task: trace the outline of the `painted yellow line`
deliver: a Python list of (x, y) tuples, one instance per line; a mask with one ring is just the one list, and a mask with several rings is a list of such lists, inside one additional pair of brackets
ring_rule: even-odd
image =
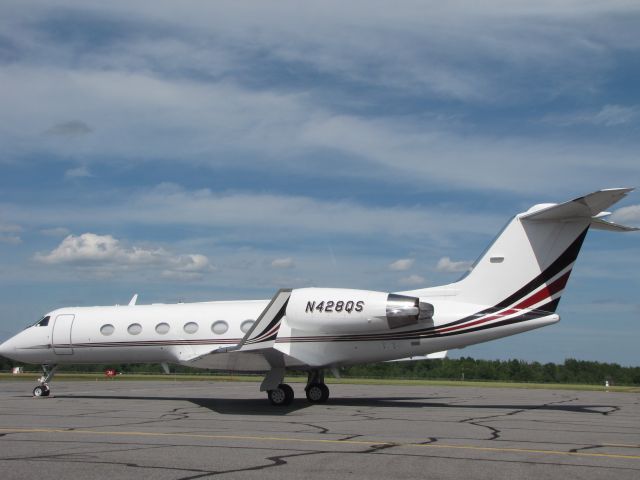
[[(262, 441), (308, 443), (329, 444), (340, 444), (364, 446), (380, 445), (394, 447), (428, 448), (435, 449), (451, 449), (475, 451), (553, 455), (581, 457), (591, 457), (640, 460), (640, 455), (628, 455), (588, 452), (571, 452), (556, 450), (534, 449), (499, 447), (486, 447), (470, 445), (461, 445), (430, 443), (426, 444), (377, 441), (326, 439), (315, 439), (288, 437), (229, 435), (186, 433), (149, 432), (125, 431), (79, 430), (52, 429), (44, 428), (33, 429), (14, 428), (0, 428), (0, 432), (11, 433), (50, 433), (73, 434), (84, 434), (118, 436), (172, 437), (209, 439), (218, 440), (239, 440)], [(633, 448), (638, 448), (638, 445), (624, 445), (608, 444), (603, 446)]]

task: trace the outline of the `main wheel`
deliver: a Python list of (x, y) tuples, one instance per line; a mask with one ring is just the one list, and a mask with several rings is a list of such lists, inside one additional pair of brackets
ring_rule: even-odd
[(292, 388), (287, 384), (282, 384), (278, 386), (285, 392), (286, 400), (285, 406), (291, 404), (294, 398), (294, 392)]
[(268, 398), (271, 404), (275, 406), (285, 406), (290, 405), (294, 398), (294, 394), (293, 390), (289, 385), (285, 384), (281, 384), (275, 389), (268, 391)]
[(306, 389), (306, 395), (308, 400), (312, 403), (322, 403), (326, 402), (329, 397), (329, 388), (323, 383), (311, 383)]

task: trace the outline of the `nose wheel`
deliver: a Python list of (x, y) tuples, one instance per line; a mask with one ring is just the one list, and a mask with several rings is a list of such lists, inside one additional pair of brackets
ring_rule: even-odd
[(46, 397), (50, 395), (50, 390), (48, 386), (43, 384), (43, 385), (36, 386), (33, 390), (33, 396), (36, 397)]
[(34, 388), (32, 392), (34, 397), (46, 397), (50, 396), (50, 389), (48, 384), (54, 376), (58, 365), (48, 366), (50, 365), (42, 365), (43, 375), (38, 379), (39, 384)]

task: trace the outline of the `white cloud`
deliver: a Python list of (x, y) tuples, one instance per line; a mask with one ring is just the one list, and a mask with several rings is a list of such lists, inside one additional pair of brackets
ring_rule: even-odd
[[(153, 10), (117, 3), (96, 7), (91, 18), (128, 18), (121, 28), (136, 26), (136, 36), (104, 38), (112, 43), (96, 52), (89, 44), (50, 41), (46, 28), (51, 10), (13, 7), (9, 23), (23, 57), (2, 69), (0, 99), (3, 149), (16, 154), (43, 150), (87, 162), (125, 162), (161, 159), (215, 167), (232, 162), (258, 169), (265, 168), (328, 175), (326, 165), (309, 159), (328, 148), (341, 158), (344, 175), (459, 187), (464, 188), (538, 192), (541, 185), (555, 189), (594, 183), (594, 167), (601, 169), (603, 158), (616, 159), (608, 165), (602, 181), (608, 183), (636, 167), (636, 145), (509, 136), (491, 136), (475, 128), (457, 127), (428, 115), (359, 114), (326, 101), (322, 80), (301, 88), (261, 83), (256, 89), (252, 58), (261, 55), (260, 68), (290, 63), (304, 72), (311, 70), (356, 86), (370, 85), (415, 95), (421, 100), (446, 97), (469, 102), (513, 106), (522, 98), (556, 98), (564, 92), (597, 91), (600, 73), (611, 68), (611, 48), (630, 48), (636, 32), (623, 21), (609, 29), (611, 19), (633, 9), (623, 2), (577, 8), (573, 1), (532, 7), (497, 1), (475, 6), (445, 5), (436, 12), (419, 3), (405, 2), (399, 9), (346, 7), (330, 2), (291, 22), (290, 4), (209, 5), (178, 11), (169, 3), (159, 2)], [(599, 111), (588, 113), (594, 123), (614, 126), (635, 118), (635, 107), (607, 104)], [(60, 135), (31, 135), (53, 126), (64, 131), (94, 130), (71, 143)], [(159, 22), (170, 27), (171, 35), (157, 37), (154, 33)], [(79, 21), (88, 13), (81, 8), (77, 13)], [(70, 12), (82, 3), (68, 2)], [(61, 123), (60, 118), (83, 118)], [(541, 81), (527, 79), (536, 73)]]
[(398, 282), (402, 285), (409, 286), (418, 286), (425, 285), (426, 281), (424, 277), (421, 276), (416, 274), (413, 274), (406, 277), (401, 278)]
[(22, 243), (22, 239), (19, 235), (11, 234), (0, 234), (0, 243), (3, 243), (13, 245), (17, 245)]
[(88, 167), (86, 165), (83, 165), (70, 169), (65, 172), (65, 178), (75, 178), (90, 177), (94, 176), (90, 172)]
[(409, 269), (413, 266), (414, 262), (414, 259), (406, 258), (404, 259), (399, 259), (389, 264), (389, 269), (393, 271), (405, 271)]
[(472, 262), (468, 261), (453, 261), (448, 257), (442, 257), (438, 262), (436, 266), (436, 270), (440, 272), (445, 272), (449, 273), (456, 272), (463, 272), (467, 271), (471, 268)]
[(271, 263), (271, 267), (279, 269), (289, 269), (294, 267), (295, 265), (293, 258), (289, 257), (285, 257), (287, 258), (278, 258), (274, 259)]
[(211, 266), (207, 257), (200, 254), (188, 254), (186, 255), (182, 255), (170, 259), (170, 262), (175, 270), (186, 272), (200, 272), (210, 270)]
[(623, 223), (629, 223), (633, 225), (640, 225), (640, 205), (630, 205), (616, 210), (611, 216), (610, 219), (616, 222)]
[(617, 105), (605, 105), (602, 109), (593, 116), (592, 121), (595, 125), (615, 126), (631, 122), (638, 114), (638, 107), (628, 107)]
[(21, 226), (14, 224), (4, 224), (0, 223), (0, 243), (15, 245), (22, 243), (22, 237), (18, 234), (24, 230)]
[(20, 225), (14, 224), (4, 224), (0, 223), (0, 233), (18, 233), (23, 231), (23, 229)]
[(117, 239), (110, 235), (100, 235), (92, 233), (85, 233), (78, 236), (69, 235), (54, 249), (48, 253), (38, 253), (33, 257), (38, 262), (51, 265), (66, 264), (81, 267), (89, 266), (94, 273), (107, 274), (114, 271), (139, 270), (161, 268), (163, 277), (188, 280), (202, 278), (203, 274), (213, 269), (207, 257), (199, 254), (174, 255), (162, 248), (158, 247), (153, 248), (136, 246), (126, 247)]
[(69, 121), (55, 124), (50, 128), (46, 131), (47, 134), (68, 137), (72, 137), (85, 135), (91, 133), (93, 130), (85, 123), (80, 121), (74, 120), (76, 121)]
[(587, 124), (610, 127), (617, 126), (629, 123), (636, 119), (640, 110), (637, 106), (631, 106), (611, 105), (609, 104), (604, 106), (599, 111), (583, 112), (568, 114), (557, 114), (546, 116), (543, 120), (549, 123), (560, 126), (569, 126), (583, 124)]
[(391, 238), (423, 238), (427, 241), (440, 241), (455, 233), (493, 234), (505, 221), (505, 215), (477, 212), (466, 212), (436, 205), (424, 205), (390, 207), (386, 206), (371, 206), (349, 200), (323, 200), (304, 196), (262, 193), (220, 192), (207, 189), (189, 190), (173, 184), (162, 184), (153, 188), (140, 190), (122, 198), (107, 196), (104, 201), (89, 205), (74, 203), (72, 219), (66, 209), (50, 203), (26, 207), (18, 204), (2, 204), (6, 219), (33, 223), (35, 227), (45, 224), (68, 224), (73, 220), (72, 228), (108, 229), (120, 224), (214, 227), (223, 235), (233, 232), (246, 238), (245, 230), (250, 230), (253, 236), (259, 231), (270, 238), (301, 238), (311, 235), (361, 236), (374, 234)]

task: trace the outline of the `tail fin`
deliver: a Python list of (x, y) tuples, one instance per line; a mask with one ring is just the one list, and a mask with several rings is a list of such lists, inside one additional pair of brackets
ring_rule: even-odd
[(632, 189), (621, 188), (601, 190), (565, 203), (536, 205), (524, 213), (516, 215), (476, 263), (469, 274), (451, 287), (458, 291), (457, 299), (467, 302), (501, 309), (510, 307), (515, 309), (534, 308), (551, 312), (555, 311), (583, 242), (590, 227), (615, 231), (638, 230), (602, 220), (608, 213), (602, 211), (625, 197)]

